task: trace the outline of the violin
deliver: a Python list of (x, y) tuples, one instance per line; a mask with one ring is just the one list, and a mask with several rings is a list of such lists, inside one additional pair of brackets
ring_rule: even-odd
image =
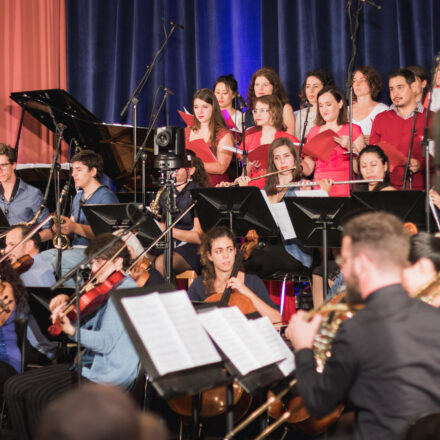
[(34, 261), (33, 259), (30, 255), (26, 254), (21, 257), (11, 264), (12, 269), (14, 269), (18, 275), (20, 275), (28, 271), (32, 266)]
[(153, 267), (153, 263), (149, 259), (149, 258), (144, 255), (138, 260), (131, 267), (129, 271), (130, 276), (135, 280), (139, 287), (144, 287), (148, 280), (150, 276), (150, 271)]
[[(232, 290), (230, 287), (226, 287), (223, 293), (216, 293), (212, 294), (206, 298), (205, 302), (218, 302), (220, 307), (233, 306), (237, 306), (243, 314), (249, 314), (257, 312), (251, 299), (240, 293)], [(253, 249), (258, 243), (259, 236), (255, 230), (249, 230), (246, 236), (246, 241), (242, 246), (235, 260), (232, 272), (230, 277), (235, 277), (238, 273), (241, 265), (243, 261), (248, 259)]]
[[(79, 298), (79, 303), (80, 315), (83, 316), (89, 315), (93, 313), (103, 304), (109, 299), (109, 292), (123, 280), (125, 276), (121, 271), (114, 271), (104, 282), (85, 291)], [(76, 296), (72, 295), (69, 299), (64, 309), (63, 313), (72, 321), (77, 320)], [(58, 319), (55, 323), (49, 326), (48, 331), (52, 336), (59, 336), (62, 331), (61, 323)], [(91, 285), (87, 282), (84, 287), (88, 287)]]

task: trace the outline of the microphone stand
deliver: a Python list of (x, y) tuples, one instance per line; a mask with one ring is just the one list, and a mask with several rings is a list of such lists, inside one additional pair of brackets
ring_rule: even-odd
[(242, 113), (242, 155), (243, 171), (243, 175), (247, 177), (247, 159), (248, 153), (246, 149), (246, 143), (245, 139), (246, 125), (245, 113), (244, 108), (245, 110), (245, 105), (240, 105), (240, 99), (238, 99), (239, 106), (238, 104), (239, 109)]
[(143, 157), (142, 176), (142, 204), (144, 208), (146, 205), (145, 193), (146, 179), (145, 171), (146, 159), (145, 145), (150, 135), (157, 120), (159, 114), (161, 110), (164, 105), (168, 95), (173, 94), (168, 88), (164, 88), (164, 95), (157, 111), (154, 115), (153, 121), (151, 123), (144, 141), (136, 155), (135, 154), (134, 163), (131, 172), (136, 176), (136, 165), (140, 157)]
[(406, 182), (409, 175), (409, 188), (411, 191), (412, 187), (412, 178), (413, 172), (409, 169), (413, 146), (414, 139), (414, 135), (416, 131), (415, 127), (418, 113), (417, 108), (417, 106), (414, 111), (413, 124), (411, 132), (411, 135), (409, 147), (407, 159), (404, 172), (402, 190), (406, 190)]
[(303, 148), (306, 131), (310, 109), (310, 104), (308, 104), (307, 108), (306, 115), (303, 127), (299, 148), (299, 156), (301, 159), (302, 150)]
[[(429, 193), (430, 189), (430, 164), (429, 141), (429, 125), (432, 101), (432, 91), (429, 92), (428, 105), (426, 111), (426, 125), (425, 123), (423, 138), (421, 143), (422, 147), (422, 156), (425, 157), (425, 187), (426, 191), (425, 198), (425, 211), (427, 232), (430, 233), (430, 197)], [(432, 81), (432, 86), (434, 86), (435, 77)]]
[[(134, 165), (132, 171), (134, 179), (134, 202), (136, 203), (137, 194), (136, 183), (136, 164), (139, 157), (137, 154), (137, 105), (139, 102), (139, 95), (146, 83), (154, 67), (159, 56), (162, 52), (168, 41), (175, 30), (178, 27), (176, 23), (173, 23), (169, 33), (165, 35), (165, 39), (161, 46), (156, 53), (150, 65), (148, 65), (146, 71), (119, 115), (123, 117), (132, 103), (133, 107), (133, 132), (134, 154)], [(151, 130), (150, 129), (146, 138), (147, 140)], [(143, 193), (146, 191), (143, 187)]]

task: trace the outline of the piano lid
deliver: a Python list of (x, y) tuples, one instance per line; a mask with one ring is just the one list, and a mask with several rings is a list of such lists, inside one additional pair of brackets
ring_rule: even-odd
[[(112, 124), (104, 123), (75, 99), (67, 91), (60, 89), (41, 90), (11, 93), (10, 98), (22, 107), (50, 130), (55, 132), (57, 125), (61, 124), (65, 127), (63, 133), (63, 138), (67, 143), (76, 142), (82, 147), (89, 148), (102, 155), (104, 160), (104, 172), (112, 178), (116, 180), (127, 177), (130, 173), (134, 158), (133, 145), (133, 127), (128, 125)], [(137, 146), (142, 145), (146, 137), (148, 129), (143, 127), (137, 127)], [(153, 152), (155, 128), (150, 133), (146, 146), (147, 152)], [(149, 154), (148, 163), (153, 163), (153, 155)]]

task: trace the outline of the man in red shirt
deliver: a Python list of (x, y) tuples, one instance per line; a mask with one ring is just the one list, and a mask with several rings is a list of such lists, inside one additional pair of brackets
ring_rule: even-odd
[[(370, 137), (370, 144), (379, 144), (384, 141), (393, 145), (407, 157), (411, 139), (411, 134), (415, 118), (415, 129), (409, 171), (405, 189), (410, 189), (410, 175), (411, 177), (413, 190), (425, 190), (424, 172), (425, 168), (425, 160), (422, 156), (422, 147), (421, 143), (426, 122), (426, 110), (421, 103), (416, 101), (416, 86), (414, 73), (407, 69), (398, 69), (389, 74), (389, 87), (392, 104), (390, 110), (378, 114), (374, 120)], [(396, 167), (391, 174), (391, 182), (398, 190), (402, 189), (405, 165)]]

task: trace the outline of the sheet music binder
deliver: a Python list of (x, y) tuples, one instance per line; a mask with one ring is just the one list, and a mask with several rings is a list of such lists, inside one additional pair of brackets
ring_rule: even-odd
[[(148, 295), (158, 291), (157, 287), (154, 291), (142, 289), (121, 289), (113, 291), (111, 297), (135, 348), (148, 375), (151, 382), (161, 397), (167, 400), (182, 395), (193, 395), (218, 386), (226, 385), (232, 382), (233, 378), (224, 368), (224, 361), (192, 368), (179, 370), (174, 372), (161, 375), (155, 365), (140, 336), (134, 326), (131, 319), (122, 303), (124, 298)], [(161, 288), (162, 293), (169, 291), (170, 286)]]

